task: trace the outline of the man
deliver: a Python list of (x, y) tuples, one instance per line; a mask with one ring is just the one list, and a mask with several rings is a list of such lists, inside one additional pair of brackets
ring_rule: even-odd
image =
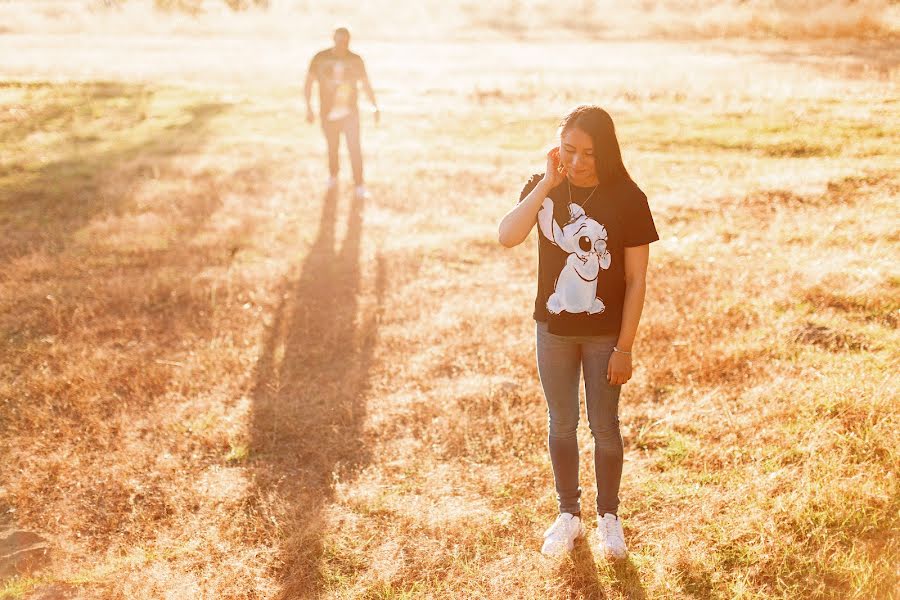
[(376, 124), (381, 116), (368, 78), (362, 58), (349, 50), (350, 33), (346, 27), (336, 29), (333, 36), (334, 47), (316, 53), (309, 66), (304, 87), (307, 110), (307, 122), (315, 122), (311, 101), (312, 86), (314, 81), (318, 81), (319, 93), (319, 110), (321, 125), (328, 145), (329, 188), (336, 186), (339, 169), (338, 154), (340, 133), (344, 134), (350, 155), (354, 181), (357, 196), (363, 197), (367, 195), (363, 177), (358, 105), (358, 83), (361, 83), (372, 105)]

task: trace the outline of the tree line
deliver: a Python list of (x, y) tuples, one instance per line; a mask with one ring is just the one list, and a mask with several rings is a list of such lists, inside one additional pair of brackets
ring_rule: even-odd
[[(221, 2), (233, 11), (238, 12), (254, 8), (259, 9), (265, 9), (269, 8), (270, 0), (215, 0), (212, 2), (209, 0), (153, 0), (153, 4), (155, 9), (166, 12), (182, 12), (194, 14), (198, 14), (204, 12), (204, 7), (217, 2)], [(126, 4), (129, 0), (100, 0), (100, 3), (103, 7), (112, 9), (120, 8)]]

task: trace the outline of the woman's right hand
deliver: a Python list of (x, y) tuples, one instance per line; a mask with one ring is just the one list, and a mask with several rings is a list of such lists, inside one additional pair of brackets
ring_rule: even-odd
[(566, 177), (566, 168), (561, 164), (559, 147), (555, 146), (547, 152), (547, 164), (544, 179), (551, 188), (555, 187), (563, 182)]

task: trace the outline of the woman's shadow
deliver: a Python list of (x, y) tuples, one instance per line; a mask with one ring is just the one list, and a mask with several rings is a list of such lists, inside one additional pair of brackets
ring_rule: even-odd
[(647, 600), (646, 591), (640, 579), (640, 574), (629, 556), (623, 560), (609, 561), (603, 558), (596, 559), (591, 547), (590, 534), (576, 541), (575, 547), (571, 554), (571, 561), (564, 561), (559, 568), (559, 575), (567, 584), (568, 590), (579, 598), (604, 599), (603, 584), (598, 574), (602, 572), (620, 594), (631, 600)]
[(377, 256), (374, 267), (374, 307), (358, 315), (361, 280), (360, 265), (363, 199), (356, 197), (349, 209), (346, 232), (339, 251), (336, 247), (335, 232), (338, 194), (336, 185), (324, 197), (317, 236), (295, 280), (284, 287), (280, 304), (265, 335), (261, 357), (256, 368), (250, 450), (257, 498), (275, 498), (272, 519), (279, 523), (267, 543), (279, 546), (278, 566), (282, 598), (313, 597), (322, 584), (325, 551), (323, 509), (335, 496), (335, 482), (351, 480), (370, 459), (363, 426), (366, 413), (366, 397), (385, 283), (384, 262)]

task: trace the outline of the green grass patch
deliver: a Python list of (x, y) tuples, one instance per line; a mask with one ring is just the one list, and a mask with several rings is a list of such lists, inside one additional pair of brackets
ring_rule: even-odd
[(794, 114), (791, 106), (773, 106), (761, 111), (709, 114), (700, 111), (669, 113), (629, 114), (617, 126), (622, 146), (654, 151), (732, 152), (768, 157), (793, 158), (853, 156), (862, 157), (892, 153), (892, 132), (888, 124), (881, 119), (840, 116), (824, 112), (806, 112), (800, 115)]
[(245, 444), (240, 443), (230, 442), (229, 446), (229, 450), (225, 457), (226, 462), (241, 462), (248, 458), (250, 453), (249, 447)]
[(26, 597), (27, 594), (43, 583), (42, 580), (29, 577), (16, 577), (4, 583), (2, 588), (0, 588), (0, 600), (18, 600)]

